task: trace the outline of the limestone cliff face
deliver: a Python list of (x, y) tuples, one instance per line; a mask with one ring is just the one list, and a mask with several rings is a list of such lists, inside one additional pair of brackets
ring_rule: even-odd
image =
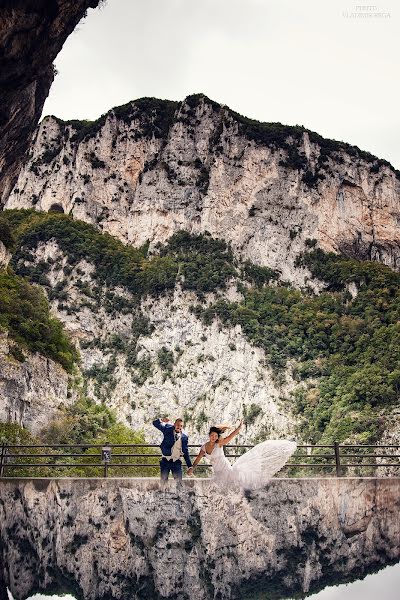
[[(28, 264), (33, 268), (51, 258), (51, 265), (46, 274), (51, 301), (52, 313), (59, 318), (80, 351), (81, 359), (79, 366), (87, 393), (92, 398), (116, 409), (118, 418), (135, 429), (144, 429), (147, 439), (158, 439), (159, 434), (150, 423), (158, 416), (184, 417), (192, 441), (205, 439), (210, 424), (221, 422), (235, 423), (247, 413), (249, 424), (238, 441), (252, 441), (259, 435), (275, 437), (293, 436), (294, 421), (289, 394), (295, 385), (288, 372), (285, 383), (277, 383), (270, 368), (266, 364), (264, 351), (249, 344), (239, 326), (233, 329), (226, 329), (216, 322), (206, 327), (189, 309), (199, 301), (194, 293), (176, 288), (173, 293), (157, 299), (150, 297), (138, 306), (135, 298), (124, 289), (105, 287), (99, 288), (93, 276), (94, 266), (84, 261), (69, 269), (67, 258), (54, 241), (46, 244), (39, 243), (32, 256), (34, 261)], [(235, 299), (239, 294), (232, 289), (226, 292), (228, 298)], [(50, 417), (43, 405), (43, 422)], [(91, 292), (97, 288), (99, 293), (95, 299)], [(143, 323), (138, 330), (138, 321)]]
[(2, 2), (0, 8), (0, 170), (0, 206), (14, 184), (33, 133), (39, 119), (54, 76), (53, 61), (61, 49), (66, 39), (86, 12), (89, 7), (96, 7), (100, 0), (76, 0), (72, 2), (65, 0), (23, 0), (16, 2)]
[(37, 130), (30, 150), (29, 159), (7, 201), (6, 207), (33, 207), (47, 211), (54, 205), (77, 218), (90, 222), (134, 245), (163, 241), (180, 228), (195, 232), (209, 231), (213, 236), (227, 240), (238, 253), (254, 262), (280, 269), (284, 277), (298, 283), (304, 282), (304, 275), (293, 268), (294, 257), (304, 249), (306, 239), (316, 239), (323, 250), (342, 251), (353, 256), (381, 261), (398, 268), (400, 258), (399, 246), (400, 188), (399, 174), (387, 163), (348, 145), (327, 140), (302, 128), (252, 122), (201, 96), (191, 96), (181, 103), (143, 99), (112, 110), (94, 123), (63, 122), (54, 117), (45, 118)]
[(11, 255), (3, 243), (0, 240), (0, 268), (4, 268), (7, 267), (11, 257)]
[(16, 600), (22, 600), (35, 592), (69, 591), (80, 599), (175, 599), (222, 600), (261, 597), (288, 598), (354, 579), (400, 559), (399, 479), (387, 480), (362, 479), (288, 480), (272, 480), (268, 487), (249, 496), (218, 490), (207, 480), (185, 481), (182, 491), (161, 493), (156, 480), (2, 480), (0, 487), (0, 598), (5, 600), (7, 586)]
[[(179, 229), (197, 233), (209, 231), (213, 237), (228, 240), (238, 256), (274, 268), (295, 285), (319, 286), (294, 262), (299, 253), (317, 241), (324, 250), (343, 251), (349, 255), (383, 261), (398, 268), (399, 174), (387, 163), (346, 144), (326, 140), (304, 128), (252, 122), (200, 95), (188, 97), (183, 103), (144, 99), (113, 109), (95, 122), (64, 122), (54, 117), (46, 118), (36, 132), (27, 163), (7, 201), (6, 208), (33, 207), (42, 211), (59, 210), (88, 222), (136, 247), (150, 240), (150, 253)], [(43, 280), (53, 309), (79, 346), (82, 358), (80, 368), (87, 395), (116, 408), (119, 417), (136, 429), (144, 426), (147, 437), (156, 434), (149, 423), (159, 413), (184, 417), (192, 436), (202, 440), (210, 423), (222, 420), (232, 422), (247, 414), (249, 425), (241, 441), (255, 441), (259, 437), (293, 436), (295, 427), (290, 393), (294, 387), (289, 368), (279, 384), (266, 363), (264, 352), (248, 344), (240, 328), (225, 330), (217, 321), (207, 327), (190, 312), (197, 298), (176, 286), (174, 293), (139, 303), (125, 290), (100, 286), (91, 263), (70, 264), (53, 239), (35, 248), (31, 266), (34, 272), (46, 267)], [(220, 293), (235, 298), (234, 286)], [(28, 254), (21, 252), (22, 263)], [(19, 273), (26, 274), (25, 264)]]
[(13, 353), (14, 343), (9, 340), (6, 334), (0, 332), (0, 421), (17, 423), (36, 433), (42, 428), (46, 421), (56, 416), (60, 406), (72, 403), (75, 398), (73, 392), (69, 391), (68, 376), (61, 366), (53, 361), (38, 354), (31, 354), (26, 351), (24, 360), (17, 359)]

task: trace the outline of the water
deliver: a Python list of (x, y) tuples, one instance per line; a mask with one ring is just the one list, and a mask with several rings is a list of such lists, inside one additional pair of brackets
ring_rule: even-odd
[[(400, 582), (400, 563), (387, 567), (374, 574), (368, 575), (365, 579), (346, 584), (326, 588), (320, 592), (307, 597), (308, 600), (398, 600), (399, 596)], [(69, 595), (55, 596), (47, 596), (39, 594), (35, 594), (27, 600), (76, 600), (73, 596)], [(13, 599), (9, 592), (9, 600)], [(263, 600), (269, 600), (266, 596)]]
[(316, 594), (309, 596), (307, 600), (398, 600), (400, 587), (400, 563), (387, 567), (377, 573), (369, 575), (363, 579), (351, 583), (327, 588)]

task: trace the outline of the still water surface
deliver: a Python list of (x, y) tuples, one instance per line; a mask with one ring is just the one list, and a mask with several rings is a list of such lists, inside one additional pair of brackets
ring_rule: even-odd
[[(400, 563), (387, 567), (377, 573), (369, 575), (364, 579), (347, 584), (326, 588), (322, 591), (316, 594), (309, 596), (307, 600), (378, 600), (398, 600), (400, 587)], [(68, 595), (60, 596), (45, 596), (40, 594), (36, 594), (27, 600), (76, 600), (73, 596)], [(11, 594), (9, 594), (9, 600), (13, 600)]]
[(362, 580), (355, 581), (351, 583), (327, 588), (315, 595), (309, 596), (307, 600), (398, 600), (400, 587), (400, 563), (387, 567), (377, 573), (369, 575)]

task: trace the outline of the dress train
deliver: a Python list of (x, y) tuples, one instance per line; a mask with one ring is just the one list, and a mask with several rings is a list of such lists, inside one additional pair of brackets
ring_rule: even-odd
[(213, 468), (213, 481), (223, 487), (240, 487), (244, 489), (253, 490), (263, 487), (272, 477), (276, 473), (283, 467), (289, 458), (295, 451), (297, 446), (296, 442), (288, 440), (269, 440), (258, 444), (237, 459), (232, 466), (226, 457), (222, 447), (215, 445), (211, 454), (206, 453), (205, 445), (201, 446), (206, 458), (211, 464)]

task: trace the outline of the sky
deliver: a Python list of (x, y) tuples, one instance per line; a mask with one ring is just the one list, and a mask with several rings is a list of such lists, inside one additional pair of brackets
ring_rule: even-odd
[(58, 74), (45, 104), (43, 115), (54, 114), (62, 118), (94, 119), (113, 107), (143, 96), (182, 100), (189, 94), (201, 92), (245, 115), (260, 120), (302, 125), (327, 137), (348, 142), (388, 160), (400, 170), (400, 145), (397, 140), (400, 124), (400, 81), (398, 75), (400, 59), (400, 3), (396, 0), (387, 0), (376, 6), (359, 4), (349, 0), (176, 0), (106, 0), (100, 8), (88, 11), (88, 15), (68, 39), (56, 60)]

